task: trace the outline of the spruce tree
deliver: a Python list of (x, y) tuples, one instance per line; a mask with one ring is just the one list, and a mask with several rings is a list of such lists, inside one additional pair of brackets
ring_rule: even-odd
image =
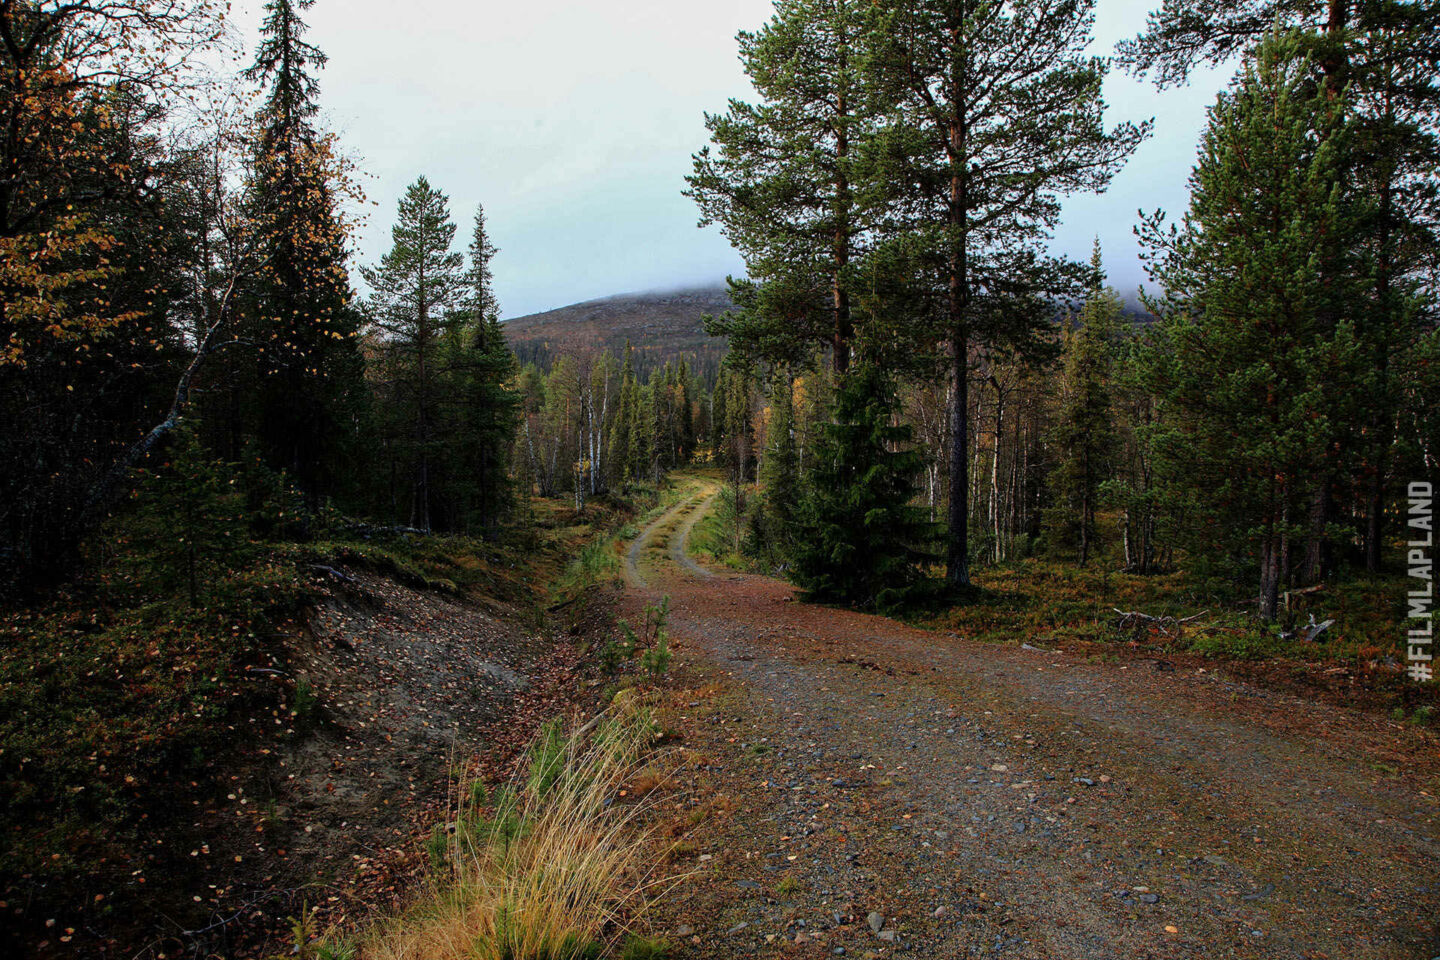
[(663, 372), (658, 371), (652, 375), (646, 390), (647, 412), (649, 424), (648, 470), (651, 481), (657, 488), (668, 465), (668, 400), (667, 379)]
[(1345, 103), (1328, 95), (1299, 37), (1272, 35), (1212, 109), (1191, 183), (1191, 206), (1180, 229), (1165, 229), (1162, 213), (1146, 219), (1139, 233), (1151, 259), (1151, 274), (1168, 296), (1154, 307), (1163, 315), (1150, 360), (1150, 387), (1168, 408), (1154, 440), (1162, 471), (1201, 518), (1202, 541), (1212, 553), (1219, 537), (1258, 568), (1260, 612), (1275, 617), (1279, 590), (1291, 566), (1291, 544), (1302, 535), (1310, 474), (1323, 467), (1331, 439), (1355, 393), (1356, 328), (1342, 309), (1350, 296), (1346, 244), (1359, 212), (1342, 185), (1347, 137)]
[(1097, 508), (1101, 487), (1112, 476), (1115, 451), (1115, 410), (1111, 390), (1113, 353), (1122, 307), (1118, 293), (1102, 284), (1103, 270), (1098, 238), (1090, 264), (1096, 280), (1074, 326), (1064, 328), (1060, 403), (1051, 439), (1059, 452), (1059, 461), (1051, 477), (1053, 503), (1050, 520), (1053, 532), (1074, 545), (1079, 566), (1085, 566), (1095, 545)]
[(634, 373), (633, 350), (627, 341), (620, 377), (620, 386), (615, 421), (610, 431), (609, 459), (616, 483), (634, 482), (639, 476), (639, 438), (635, 436), (640, 401), (639, 386)]
[(725, 436), (727, 440), (726, 460), (737, 487), (750, 481), (754, 438), (752, 400), (752, 371), (742, 365), (736, 365), (727, 381)]
[(633, 385), (627, 416), (628, 421), (626, 433), (627, 439), (626, 459), (628, 480), (635, 483), (643, 482), (646, 472), (648, 442), (648, 419), (646, 415), (646, 389), (636, 380)]
[(680, 457), (682, 463), (687, 463), (693, 458), (696, 448), (696, 429), (694, 412), (692, 377), (687, 363), (683, 358), (680, 363), (678, 374), (679, 437)]
[(1107, 67), (1104, 59), (1088, 56), (1094, 0), (1019, 0), (1003, 4), (978, 0), (879, 0), (870, 7), (870, 80), (899, 102), (894, 124), (885, 133), (889, 195), (887, 231), (896, 243), (920, 247), (939, 295), (940, 329), (951, 379), (947, 575), (952, 584), (969, 583), (970, 458), (969, 387), (972, 348), (1028, 346), (1047, 320), (1052, 300), (1084, 291), (1085, 270), (1045, 257), (1043, 247), (1059, 217), (1062, 194), (1101, 189), (1148, 133), (1149, 125), (1124, 124), (1105, 130), (1101, 90)]
[(795, 579), (811, 599), (885, 611), (900, 606), (914, 598), (924, 579), (922, 565), (935, 559), (929, 552), (938, 532), (922, 508), (912, 504), (924, 466), (924, 455), (913, 446), (910, 427), (894, 423), (899, 407), (893, 384), (877, 366), (860, 362), (842, 379), (833, 418), (813, 458), (810, 481), (801, 507), (794, 549)]
[(718, 465), (726, 463), (727, 433), (729, 418), (727, 406), (729, 393), (730, 370), (728, 366), (722, 366), (711, 394), (711, 424), (710, 428), (711, 460)]
[(259, 115), (260, 130), (249, 192), (250, 214), (266, 246), (266, 267), (250, 284), (252, 320), (244, 336), (259, 344), (255, 397), (260, 445), (270, 465), (288, 472), (312, 499), (337, 491), (355, 440), (353, 426), (363, 393), (363, 369), (357, 336), (359, 324), (346, 267), (347, 231), (338, 211), (337, 187), (342, 168), (329, 139), (314, 128), (319, 87), (314, 74), (325, 65), (326, 55), (304, 39), (306, 27), (300, 16), (315, 0), (268, 0), (257, 57), (244, 75), (268, 91)]
[(498, 302), (493, 291), (493, 259), (498, 250), (489, 239), (483, 207), (477, 207), (470, 250), (470, 267), (466, 275), (466, 317), (459, 339), (459, 356), (455, 359), (460, 403), (454, 437), (459, 475), (457, 485), (466, 503), (462, 509), (466, 521), (493, 530), (511, 498), (509, 468), (520, 400), (509, 384), (517, 365), (501, 327)]
[(500, 315), (499, 303), (494, 291), (493, 259), (499, 252), (490, 237), (483, 205), (477, 204), (472, 231), (471, 241), (468, 249), (470, 264), (466, 277), (469, 301), (467, 305), (472, 322), (498, 320)]
[(462, 308), (467, 293), (463, 254), (451, 250), (456, 228), (450, 217), (447, 198), (422, 176), (411, 185), (399, 203), (397, 223), (392, 228), (392, 248), (377, 266), (362, 271), (373, 292), (369, 307), (370, 323), (385, 355), (382, 379), (390, 394), (389, 417), (401, 464), (410, 477), (408, 516), (411, 524), (427, 531), (441, 515), (439, 472), (444, 463), (445, 393), (442, 387), (448, 372), (444, 342), (467, 317)]

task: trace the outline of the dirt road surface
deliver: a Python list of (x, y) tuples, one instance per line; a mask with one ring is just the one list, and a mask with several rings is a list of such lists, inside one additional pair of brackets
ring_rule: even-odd
[(1440, 767), (1434, 735), (1233, 682), (1219, 670), (1161, 670), (1154, 662), (1097, 663), (1021, 645), (981, 644), (876, 617), (796, 602), (792, 587), (769, 578), (705, 569), (685, 552), (688, 533), (718, 488), (693, 478), (679, 504), (643, 531), (628, 553), (629, 606), (671, 597), (671, 632), (679, 650), (669, 719), (677, 728), (673, 870), (690, 874), (652, 916), (656, 930), (685, 945), (685, 956), (1003, 957), (1102, 960), (1113, 958), (1333, 958), (1343, 960), (1429, 960), (1440, 955)]

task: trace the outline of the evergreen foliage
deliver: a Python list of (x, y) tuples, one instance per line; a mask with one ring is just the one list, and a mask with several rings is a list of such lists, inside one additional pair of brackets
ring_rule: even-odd
[(1060, 456), (1051, 477), (1053, 504), (1051, 515), (1052, 533), (1074, 545), (1079, 566), (1085, 566), (1096, 544), (1096, 516), (1101, 488), (1112, 476), (1116, 442), (1114, 402), (1111, 391), (1114, 377), (1113, 356), (1121, 315), (1121, 300), (1113, 290), (1104, 286), (1100, 247), (1097, 239), (1091, 265), (1096, 281), (1073, 327), (1067, 325), (1063, 331), (1062, 368), (1059, 383), (1059, 408), (1051, 439)]
[(517, 369), (501, 325), (498, 305), (493, 288), (493, 259), (498, 251), (488, 237), (483, 208), (478, 207), (469, 251), (470, 267), (466, 277), (469, 301), (464, 308), (467, 315), (453, 340), (451, 366), (456, 383), (452, 389), (459, 406), (453, 411), (455, 447), (452, 458), (457, 496), (457, 518), (461, 526), (494, 530), (512, 498), (510, 475), (512, 450), (519, 413), (519, 397), (510, 385)]
[(267, 89), (248, 194), (248, 211), (262, 237), (265, 266), (251, 281), (248, 297), (252, 316), (242, 332), (259, 344), (254, 374), (255, 432), (268, 463), (292, 476), (316, 505), (322, 497), (341, 492), (346, 460), (355, 453), (357, 415), (363, 402), (363, 367), (358, 344), (359, 317), (353, 308), (347, 268), (347, 232), (337, 209), (336, 187), (343, 170), (330, 141), (314, 128), (319, 86), (314, 74), (327, 62), (323, 52), (303, 39), (307, 28), (298, 14), (313, 5), (313, 0), (269, 0), (257, 57), (244, 76)]
[(447, 198), (420, 176), (399, 202), (397, 221), (392, 230), (392, 247), (377, 266), (362, 271), (373, 292), (368, 313), (374, 337), (383, 356), (379, 384), (388, 400), (382, 415), (382, 429), (406, 489), (392, 488), (391, 495), (397, 517), (424, 531), (450, 523), (438, 494), (443, 488), (445, 421), (441, 408), (446, 401), (441, 386), (448, 369), (444, 341), (458, 337), (465, 318), (461, 308), (466, 296), (463, 255), (451, 249), (457, 228), (450, 219)]
[(748, 360), (795, 364), (810, 356), (817, 345), (828, 346), (835, 371), (847, 369), (856, 332), (852, 308), (852, 262), (864, 253), (864, 223), (857, 189), (860, 142), (873, 127), (873, 103), (861, 85), (865, 4), (854, 0), (781, 0), (771, 21), (756, 32), (739, 34), (740, 58), (760, 98), (758, 105), (732, 100), (726, 113), (705, 117), (716, 151), (704, 148), (695, 157), (688, 193), (700, 206), (703, 224), (717, 223), (745, 258), (749, 280), (732, 281), (732, 298), (739, 309), (708, 324), (711, 333), (728, 336), (732, 347)]
[(973, 349), (1024, 349), (1032, 347), (1054, 299), (1083, 291), (1084, 270), (1048, 256), (1040, 249), (1059, 219), (1061, 195), (1102, 188), (1149, 132), (1149, 123), (1105, 127), (1101, 91), (1108, 64), (1088, 53), (1094, 0), (1019, 0), (1009, 3), (956, 3), (951, 0), (882, 0), (870, 6), (868, 74), (875, 88), (898, 105), (882, 138), (882, 229), (888, 242), (909, 245), (934, 279), (929, 286), (940, 298), (938, 337), (945, 342), (950, 376), (949, 501), (947, 575), (952, 584), (968, 584), (970, 504), (970, 376)]
[(860, 363), (841, 380), (833, 418), (815, 455), (801, 510), (794, 553), (796, 582), (816, 601), (849, 604), (866, 609), (891, 610), (916, 598), (924, 581), (923, 566), (937, 559), (928, 550), (936, 541), (938, 532), (923, 509), (913, 504), (924, 457), (913, 445), (910, 427), (895, 424), (898, 405), (893, 382), (876, 366)]
[(788, 551), (793, 539), (800, 494), (799, 460), (794, 409), (794, 380), (786, 373), (777, 373), (771, 382), (770, 414), (766, 429), (767, 446), (760, 477), (767, 508), (769, 540), (782, 553)]
[(1425, 446), (1408, 413), (1406, 397), (1428, 375), (1422, 361), (1436, 332), (1436, 263), (1433, 252), (1440, 244), (1440, 184), (1436, 175), (1440, 139), (1440, 8), (1433, 3), (1368, 0), (1297, 5), (1270, 0), (1168, 0), (1148, 17), (1145, 31), (1117, 47), (1118, 60), (1135, 75), (1150, 76), (1162, 87), (1185, 83), (1196, 66), (1221, 63), (1240, 53), (1251, 58), (1272, 29), (1287, 33), (1297, 54), (1307, 57), (1331, 101), (1345, 99), (1351, 145), (1344, 162), (1347, 187), (1364, 198), (1365, 216), (1349, 224), (1348, 244), (1365, 254), (1362, 283), (1347, 306), (1369, 368), (1365, 388), (1366, 408), (1344, 433), (1333, 438), (1324, 463), (1315, 467), (1304, 574), (1317, 582), (1330, 566), (1331, 537), (1346, 535), (1332, 526), (1336, 498), (1362, 501), (1365, 569), (1380, 572), (1388, 499), (1399, 477), (1435, 474), (1431, 465), (1408, 454)]
[(1276, 614), (1279, 588), (1291, 565), (1291, 545), (1303, 538), (1308, 476), (1323, 466), (1338, 423), (1351, 415), (1357, 383), (1358, 348), (1354, 323), (1347, 309), (1355, 276), (1345, 242), (1361, 212), (1343, 184), (1348, 134), (1344, 101), (1328, 95), (1294, 34), (1269, 36), (1233, 86), (1214, 105), (1191, 185), (1191, 207), (1180, 228), (1165, 230), (1161, 213), (1147, 219), (1140, 233), (1153, 258), (1152, 273), (1169, 294), (1148, 360), (1150, 388), (1174, 410), (1153, 436), (1162, 473), (1208, 521), (1194, 528), (1210, 544), (1217, 539), (1258, 568), (1260, 610), (1268, 618)]

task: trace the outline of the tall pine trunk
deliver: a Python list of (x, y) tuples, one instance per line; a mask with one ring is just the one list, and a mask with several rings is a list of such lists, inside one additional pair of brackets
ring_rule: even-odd
[[(957, 326), (952, 333), (950, 344), (953, 387), (950, 422), (951, 433), (947, 559), (947, 580), (954, 585), (968, 585), (970, 581), (968, 563), (969, 464), (968, 406), (969, 402), (968, 367), (968, 340), (963, 326)], [(952, 288), (957, 284), (952, 277)]]
[[(967, 323), (968, 289), (967, 210), (968, 204), (966, 172), (968, 146), (964, 100), (960, 95), (964, 82), (963, 65), (957, 61), (952, 71), (950, 100), (957, 114), (950, 121), (949, 138), (950, 186), (949, 217), (951, 232), (948, 265), (947, 310), (950, 332), (951, 370), (954, 386), (951, 403), (950, 502), (947, 550), (947, 581), (953, 585), (964, 586), (970, 583), (968, 548), (969, 500), (969, 409), (968, 362), (969, 342)], [(963, 18), (952, 28), (957, 47), (964, 28)]]
[[(849, 210), (851, 201), (850, 186), (845, 167), (849, 149), (848, 122), (849, 107), (846, 92), (842, 87), (837, 96), (836, 147), (836, 207), (837, 219), (833, 240), (833, 299), (835, 318), (833, 337), (833, 370), (838, 375), (842, 375), (849, 369), (852, 339), (854, 334), (849, 293), (845, 283), (844, 273), (849, 264), (850, 242)], [(848, 50), (842, 36), (842, 72), (846, 67)]]
[[(1366, 568), (1368, 573), (1376, 574), (1381, 571), (1382, 563), (1384, 524), (1384, 496), (1395, 420), (1387, 404), (1379, 403), (1371, 419), (1372, 433), (1376, 436), (1377, 449), (1366, 497), (1366, 523), (1365, 538)], [(1378, 256), (1375, 282), (1377, 305), (1382, 336), (1378, 338), (1375, 361), (1379, 382), (1375, 395), (1381, 398), (1389, 396), (1389, 353), (1387, 349), (1391, 324), (1390, 254), (1392, 213), (1393, 209), (1393, 173), (1388, 170), (1381, 188), (1379, 219)]]
[(1309, 531), (1306, 544), (1306, 555), (1300, 578), (1310, 584), (1320, 583), (1327, 576), (1330, 563), (1330, 546), (1328, 538), (1328, 528), (1331, 503), (1329, 477), (1321, 477), (1312, 495), (1309, 514)]

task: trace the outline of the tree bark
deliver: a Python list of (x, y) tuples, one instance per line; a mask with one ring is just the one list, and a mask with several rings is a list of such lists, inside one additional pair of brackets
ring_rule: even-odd
[[(949, 347), (954, 387), (951, 406), (950, 504), (947, 551), (947, 581), (953, 585), (965, 586), (970, 583), (968, 548), (969, 499), (968, 360), (968, 238), (966, 233), (968, 200), (967, 166), (968, 156), (965, 98), (961, 96), (965, 81), (963, 57), (957, 57), (952, 69), (950, 101), (954, 115), (950, 118), (948, 148), (950, 167), (949, 223), (951, 231), (948, 265), (947, 310), (950, 333)], [(958, 47), (964, 28), (963, 18), (953, 26), (953, 39)]]
[[(1381, 571), (1382, 563), (1384, 524), (1384, 496), (1395, 420), (1387, 403), (1381, 402), (1379, 411), (1372, 416), (1372, 427), (1377, 439), (1377, 451), (1368, 490), (1365, 544), (1367, 573), (1377, 574)], [(1381, 189), (1378, 255), (1375, 284), (1381, 336), (1377, 338), (1375, 359), (1379, 378), (1377, 396), (1382, 399), (1389, 395), (1389, 349), (1391, 318), (1390, 260), (1391, 222), (1394, 201), (1393, 192), (1393, 174), (1386, 176)]]
[[(847, 91), (842, 88), (838, 93), (836, 112), (836, 219), (833, 240), (833, 263), (832, 290), (834, 313), (834, 326), (832, 348), (832, 361), (834, 372), (842, 376), (849, 368), (851, 356), (851, 343), (854, 333), (851, 312), (849, 292), (845, 284), (844, 271), (848, 268), (850, 249), (849, 209), (851, 202), (850, 186), (845, 168), (849, 150), (848, 121), (849, 109)], [(846, 67), (848, 50), (847, 36), (841, 35), (842, 75)]]
[(1329, 522), (1331, 500), (1329, 478), (1323, 478), (1312, 495), (1309, 516), (1309, 533), (1306, 545), (1306, 555), (1300, 578), (1308, 584), (1320, 583), (1327, 576), (1330, 563), (1330, 548), (1327, 529)]
[(962, 326), (952, 332), (950, 344), (953, 388), (950, 423), (951, 433), (947, 559), (947, 580), (954, 585), (968, 585), (970, 581), (968, 559), (969, 472), (968, 446), (968, 340)]
[(1277, 616), (1280, 575), (1280, 552), (1272, 536), (1267, 539), (1262, 551), (1259, 609), (1261, 617), (1267, 621), (1273, 621)]

